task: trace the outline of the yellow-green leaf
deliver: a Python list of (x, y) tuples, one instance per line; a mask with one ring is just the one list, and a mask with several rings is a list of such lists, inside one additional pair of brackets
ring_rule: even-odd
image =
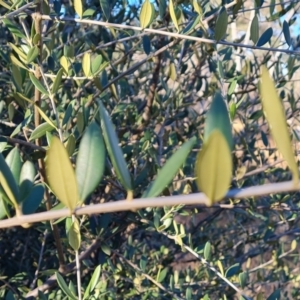
[(14, 205), (15, 209), (18, 209), (19, 193), (19, 189), (12, 172), (11, 171), (9, 167), (1, 153), (0, 154), (0, 186), (2, 187), (6, 194), (8, 198), (12, 203)]
[(71, 247), (76, 251), (78, 251), (80, 247), (81, 241), (80, 227), (79, 224), (78, 220), (75, 218), (68, 232), (68, 240)]
[(63, 70), (64, 72), (63, 68), (60, 68), (56, 75), (54, 82), (53, 81), (52, 92), (54, 94), (56, 94), (58, 90), (62, 80)]
[(142, 6), (140, 14), (140, 24), (143, 29), (148, 27), (151, 23), (153, 19), (154, 6), (153, 5), (150, 1), (151, 0), (145, 0)]
[(41, 116), (46, 122), (57, 130), (58, 130), (56, 126), (55, 125), (52, 120), (49, 119), (47, 115), (46, 115), (42, 109), (36, 105), (37, 108)]
[(169, 0), (169, 7), (170, 15), (175, 27), (177, 30), (178, 31), (179, 31), (179, 27), (178, 22), (175, 11), (173, 3), (173, 0)]
[(14, 51), (18, 54), (20, 58), (22, 58), (26, 60), (27, 59), (27, 55), (18, 47), (12, 43), (9, 43), (9, 44)]
[(0, 1), (0, 5), (4, 7), (9, 10), (11, 9), (11, 7), (3, 1), (1, 0)]
[(73, 134), (69, 136), (68, 140), (65, 144), (65, 146), (69, 156), (71, 157), (73, 154), (75, 150), (76, 144), (76, 140)]
[(74, 7), (75, 11), (78, 15), (80, 18), (81, 20), (82, 18), (83, 12), (83, 8), (82, 1), (80, 0), (74, 0)]
[(11, 52), (10, 54), (10, 59), (13, 64), (17, 66), (26, 70), (28, 70), (24, 65), (24, 64), (19, 61)]
[(64, 146), (59, 139), (53, 135), (50, 146), (47, 152), (46, 161), (46, 174), (49, 185), (53, 192), (60, 201), (67, 207), (72, 211), (76, 208), (76, 206), (79, 201), (79, 197), (77, 183), (74, 170), (70, 161), (67, 151)]
[(193, 5), (195, 12), (197, 12), (200, 17), (202, 17), (203, 13), (201, 6), (198, 2), (198, 0), (193, 0)]
[(64, 56), (63, 55), (60, 59), (60, 65), (61, 65), (63, 69), (65, 74), (68, 75), (69, 69), (69, 64), (68, 59)]
[(288, 130), (286, 123), (286, 119), (284, 109), (279, 97), (278, 97), (275, 86), (269, 74), (268, 70), (265, 66), (261, 66), (261, 76), (260, 87), (261, 99), (264, 113), (267, 120), (274, 140), (279, 150), (282, 154), (288, 165), (293, 175), (293, 180), (295, 185), (297, 185), (299, 180), (299, 176), (297, 164), (295, 160), (290, 138)]
[(177, 75), (176, 68), (174, 63), (170, 63), (170, 70), (169, 75), (171, 79), (175, 81), (177, 77)]
[(31, 80), (34, 85), (41, 93), (45, 95), (49, 95), (47, 91), (40, 81), (31, 73), (29, 73), (29, 76)]
[(225, 195), (230, 185), (232, 174), (232, 163), (231, 152), (228, 144), (225, 138), (219, 130), (214, 130), (210, 135), (210, 136), (206, 143), (204, 143), (203, 147), (198, 154), (196, 162), (196, 166), (195, 173), (197, 178), (196, 181), (199, 189), (206, 194), (211, 204), (222, 199)]
[(88, 53), (86, 52), (83, 57), (82, 62), (82, 68), (84, 73), (86, 77), (89, 77), (91, 72), (90, 70), (91, 68), (91, 62), (90, 53)]

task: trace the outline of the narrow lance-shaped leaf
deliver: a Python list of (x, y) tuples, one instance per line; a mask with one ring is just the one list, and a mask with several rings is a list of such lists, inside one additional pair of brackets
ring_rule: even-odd
[(63, 72), (63, 68), (60, 68), (56, 75), (54, 82), (53, 81), (52, 92), (54, 94), (56, 94), (58, 90), (62, 80), (62, 76), (64, 71)]
[(205, 123), (204, 138), (204, 143), (208, 140), (212, 132), (217, 129), (222, 133), (229, 146), (230, 150), (232, 149), (233, 145), (232, 132), (230, 119), (228, 111), (224, 100), (221, 94), (217, 92), (214, 97), (210, 108), (207, 114)]
[(264, 45), (268, 42), (269, 42), (273, 34), (273, 30), (272, 28), (268, 28), (260, 37), (258, 41), (257, 42), (256, 46), (260, 47)]
[(78, 15), (80, 18), (81, 19), (82, 19), (83, 11), (83, 9), (82, 0), (74, 0), (74, 7), (75, 11)]
[(145, 0), (142, 6), (140, 14), (140, 24), (143, 29), (149, 26), (151, 23), (153, 19), (154, 7), (150, 0)]
[(82, 68), (86, 77), (89, 77), (91, 72), (90, 70), (91, 66), (91, 62), (90, 55), (89, 53), (85, 53), (82, 60)]
[(76, 300), (78, 299), (71, 291), (68, 287), (65, 281), (61, 275), (57, 272), (55, 273), (57, 281), (57, 282), (59, 286), (62, 290), (69, 298), (69, 299)]
[(200, 17), (202, 17), (203, 13), (201, 6), (201, 4), (197, 2), (199, 1), (197, 0), (193, 0), (193, 5), (195, 12), (197, 12)]
[(37, 56), (38, 56), (39, 52), (39, 50), (37, 46), (35, 46), (31, 48), (28, 53), (27, 56), (26, 61), (27, 59), (27, 64), (29, 64), (34, 61)]
[(21, 167), (22, 166), (20, 153), (17, 147), (16, 147), (12, 149), (6, 157), (5, 160), (11, 171), (13, 175), (16, 182), (17, 183), (18, 183), (20, 179)]
[(259, 24), (257, 14), (256, 14), (253, 19), (251, 23), (250, 32), (250, 39), (254, 42), (252, 43), (256, 44), (259, 38)]
[(51, 142), (46, 158), (46, 173), (47, 179), (51, 189), (59, 200), (67, 207), (72, 211), (76, 208), (76, 206), (79, 201), (78, 188), (74, 170), (68, 156), (67, 152), (65, 148), (57, 136), (53, 136)]
[(232, 163), (231, 152), (229, 148), (228, 144), (223, 135), (220, 131), (216, 129), (210, 135), (209, 139), (204, 143), (203, 147), (198, 154), (196, 162), (196, 166), (195, 171), (197, 179), (196, 180), (198, 187), (201, 191), (205, 193), (209, 200), (211, 205), (215, 202), (221, 200), (225, 196), (228, 189), (230, 185), (232, 174)]
[(69, 227), (68, 236), (68, 240), (71, 247), (76, 251), (78, 251), (80, 247), (81, 241), (80, 227), (79, 224), (78, 220), (75, 217), (74, 219), (70, 228)]
[(83, 299), (88, 299), (90, 295), (90, 294), (94, 289), (98, 283), (99, 282), (99, 278), (101, 273), (101, 265), (98, 265), (95, 269), (93, 273), (92, 277), (85, 291)]
[(16, 182), (13, 175), (3, 157), (1, 153), (0, 154), (0, 184), (5, 192), (8, 198), (12, 203), (16, 209), (18, 208), (19, 194), (19, 190)]
[(195, 137), (190, 140), (186, 142), (168, 159), (166, 163), (158, 173), (157, 177), (144, 194), (143, 197), (144, 198), (156, 197), (163, 191), (165, 187), (169, 185), (178, 171), (185, 161), (192, 148), (196, 141)]
[(289, 27), (288, 23), (285, 20), (283, 23), (283, 31), (286, 42), (290, 47), (291, 45), (291, 39)]
[(37, 139), (45, 135), (47, 133), (45, 132), (50, 132), (54, 130), (55, 128), (51, 125), (45, 122), (45, 123), (40, 124), (39, 126), (34, 129), (29, 139), (30, 141), (33, 140)]
[(110, 16), (111, 10), (109, 2), (110, 4), (110, 0), (100, 0), (100, 5), (104, 15), (106, 19), (106, 21), (108, 21)]
[(163, 19), (165, 15), (166, 11), (166, 9), (167, 5), (166, 0), (160, 0), (159, 3), (159, 15), (161, 19)]
[(265, 66), (261, 66), (261, 78), (260, 87), (261, 99), (264, 113), (270, 127), (271, 132), (278, 149), (282, 154), (284, 159), (286, 160), (291, 171), (293, 175), (293, 179), (295, 186), (297, 185), (299, 180), (299, 176), (297, 164), (295, 160), (288, 129), (286, 125), (286, 119), (283, 106), (277, 94), (275, 86), (269, 74), (268, 70)]
[(226, 8), (222, 7), (220, 11), (220, 13), (217, 19), (215, 29), (215, 40), (218, 41), (219, 41), (224, 38), (225, 35), (227, 31), (228, 21), (228, 17), (227, 13)]
[(43, 199), (44, 193), (44, 186), (40, 184), (38, 184), (33, 187), (30, 192), (27, 196), (22, 203), (22, 210), (23, 214), (31, 214), (35, 212), (37, 210)]
[(130, 193), (133, 189), (132, 180), (125, 160), (121, 148), (120, 149), (118, 138), (114, 129), (114, 126), (110, 119), (108, 113), (101, 102), (99, 100), (99, 108), (101, 121), (101, 125), (105, 142), (108, 152), (110, 158), (119, 180), (125, 189)]
[(169, 0), (169, 9), (170, 15), (175, 27), (177, 30), (178, 31), (179, 31), (179, 27), (178, 22), (175, 11), (174, 7), (173, 0)]
[(76, 177), (78, 185), (80, 201), (85, 201), (88, 196), (92, 193), (99, 183), (102, 177), (104, 172), (105, 162), (105, 147), (101, 131), (98, 125), (93, 121), (88, 127), (85, 132), (81, 140), (77, 157), (76, 162)]
[(53, 121), (48, 118), (48, 117), (44, 112), (39, 106), (35, 105), (41, 116), (49, 125), (53, 127), (57, 130), (58, 130)]
[(47, 91), (40, 81), (31, 73), (29, 73), (29, 76), (32, 82), (35, 86), (41, 93), (45, 95), (49, 95)]
[(21, 200), (25, 198), (30, 192), (33, 186), (34, 180), (36, 173), (36, 171), (34, 165), (31, 161), (26, 161), (23, 165), (21, 170), (19, 182), (20, 188), (20, 198)]

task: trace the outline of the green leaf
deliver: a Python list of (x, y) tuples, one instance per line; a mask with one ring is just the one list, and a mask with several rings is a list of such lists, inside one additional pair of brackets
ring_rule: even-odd
[(150, 39), (148, 35), (144, 35), (142, 38), (143, 46), (143, 48), (146, 54), (149, 55), (151, 51), (151, 43)]
[(11, 10), (11, 8), (8, 4), (1, 0), (0, 1), (0, 5), (4, 7), (9, 10)]
[(77, 298), (71, 291), (68, 287), (62, 276), (57, 272), (55, 272), (56, 277), (58, 284), (61, 289), (67, 296), (73, 300), (77, 300)]
[(151, 0), (145, 0), (141, 8), (140, 17), (140, 24), (143, 29), (148, 27), (151, 23), (153, 19), (154, 7), (154, 5), (149, 1)]
[(19, 183), (20, 189), (20, 198), (21, 200), (25, 198), (30, 192), (32, 188), (34, 181), (34, 179), (36, 175), (36, 171), (34, 165), (31, 161), (26, 161), (23, 165), (20, 174), (20, 181), (19, 179), (20, 185)]
[(26, 60), (27, 60), (27, 64), (29, 64), (35, 60), (35, 59), (39, 54), (39, 50), (37, 46), (35, 46), (31, 48), (28, 52)]
[(54, 82), (53, 81), (52, 92), (54, 94), (56, 94), (60, 86), (62, 80), (62, 76), (64, 71), (63, 68), (60, 68), (56, 75)]
[(29, 73), (29, 76), (32, 82), (35, 86), (41, 93), (45, 95), (49, 95), (47, 91), (39, 80), (31, 73)]
[[(6, 26), (12, 34), (16, 36), (26, 40), (26, 36), (24, 34), (11, 20), (7, 19), (2, 19), (2, 21)], [(11, 8), (12, 10), (12, 7)]]
[(174, 7), (173, 0), (169, 0), (169, 10), (172, 21), (174, 24), (174, 25), (178, 32), (179, 32), (179, 27), (178, 22), (175, 11)]
[(83, 12), (83, 8), (82, 1), (80, 0), (74, 0), (74, 9), (76, 13), (77, 13), (80, 18), (81, 20), (82, 18)]
[(162, 20), (163, 20), (164, 16), (165, 16), (166, 10), (167, 5), (166, 0), (160, 0), (159, 3), (159, 15)]
[(237, 263), (233, 265), (226, 270), (225, 275), (226, 278), (229, 278), (235, 275), (240, 271), (241, 267), (239, 263)]
[(162, 270), (159, 270), (158, 277), (157, 275), (157, 280), (159, 283), (163, 282), (168, 272), (169, 268), (170, 267), (166, 267)]
[(204, 249), (204, 257), (206, 260), (210, 260), (211, 256), (211, 244), (208, 240), (208, 242), (206, 242)]
[(14, 147), (9, 153), (6, 157), (6, 159), (5, 160), (11, 171), (14, 177), (16, 183), (19, 183), (20, 179), (21, 165), (22, 165), (21, 160), (21, 158), (19, 150), (17, 147)]
[(26, 70), (28, 70), (24, 65), (24, 64), (19, 61), (11, 52), (9, 56), (12, 63), (13, 64), (17, 66)]
[(216, 22), (215, 31), (215, 40), (218, 41), (219, 41), (224, 38), (225, 35), (227, 31), (228, 21), (228, 17), (227, 13), (226, 8), (222, 7), (220, 11), (219, 15)]
[(175, 152), (167, 161), (163, 168), (159, 171), (157, 176), (155, 180), (149, 187), (145, 193), (144, 192), (143, 198), (147, 198), (154, 197), (158, 196), (163, 191), (165, 187), (169, 185), (172, 180), (177, 173), (180, 167), (182, 166), (194, 145), (196, 141), (195, 137), (188, 141), (183, 144), (180, 149)]
[(195, 12), (197, 12), (200, 18), (201, 16), (202, 18), (203, 12), (203, 11), (201, 7), (200, 0), (198, 4), (198, 0), (193, 0), (193, 5)]
[(247, 283), (248, 276), (247, 272), (243, 272), (239, 274), (239, 282), (242, 289), (244, 289), (246, 287)]
[(250, 32), (250, 39), (254, 42), (252, 43), (256, 44), (259, 38), (259, 24), (257, 14), (256, 14), (253, 19), (251, 23)]
[(27, 55), (18, 47), (12, 43), (8, 43), (12, 49), (16, 52), (17, 55), (18, 53), (19, 58), (25, 60), (27, 59)]
[(57, 136), (53, 136), (51, 142), (50, 146), (47, 152), (46, 161), (46, 173), (47, 179), (51, 189), (59, 200), (67, 207), (72, 211), (75, 209), (79, 201), (79, 197), (77, 184), (73, 167), (69, 159), (68, 154), (65, 148)]
[(12, 66), (12, 72), (13, 78), (19, 90), (21, 90), (22, 84), (23, 84), (21, 75), (20, 70), (14, 63)]
[(58, 130), (53, 121), (48, 118), (48, 117), (42, 109), (37, 105), (35, 105), (41, 116), (49, 125), (53, 127), (57, 130)]
[(27, 196), (22, 203), (22, 210), (23, 214), (31, 214), (35, 212), (39, 206), (43, 199), (44, 193), (44, 187), (42, 184), (38, 184), (33, 187), (30, 192)]
[(291, 143), (290, 137), (286, 123), (286, 119), (284, 109), (280, 99), (277, 94), (274, 83), (270, 77), (268, 70), (265, 66), (261, 66), (261, 72), (260, 91), (262, 104), (264, 113), (267, 120), (273, 137), (278, 149), (282, 154), (288, 165), (293, 175), (293, 179), (295, 186), (297, 185), (299, 180), (299, 176), (297, 164), (294, 157), (293, 149)]
[(68, 240), (71, 247), (76, 251), (78, 251), (80, 247), (81, 243), (81, 239), (80, 228), (78, 220), (75, 218), (73, 221), (71, 226), (68, 231)]
[(73, 134), (71, 135), (70, 135), (66, 143), (65, 144), (66, 149), (69, 156), (70, 157), (72, 156), (75, 150), (76, 146), (76, 140)]
[(217, 201), (221, 200), (225, 196), (228, 189), (230, 185), (232, 174), (232, 162), (231, 153), (228, 144), (223, 135), (217, 128), (210, 135), (208, 139), (204, 144), (203, 147), (198, 154), (196, 162), (196, 167), (195, 172), (197, 177), (196, 182), (200, 190), (205, 193), (210, 201), (210, 205)]
[(106, 19), (106, 21), (108, 21), (110, 16), (111, 10), (111, 6), (110, 8), (109, 1), (111, 0), (100, 0), (100, 5), (104, 15)]
[[(1, 220), (6, 217), (10, 217), (10, 208), (8, 207), (8, 203), (10, 203), (10, 202), (7, 198), (7, 197), (4, 191), (2, 191), (1, 185), (0, 187), (0, 220)], [(6, 199), (4, 199), (5, 197)]]
[(91, 62), (90, 53), (88, 53), (86, 52), (83, 57), (82, 60), (82, 68), (84, 73), (86, 77), (89, 77), (91, 72)]
[(205, 124), (204, 137), (204, 143), (208, 140), (212, 132), (216, 129), (222, 133), (226, 140), (229, 146), (230, 151), (233, 147), (232, 131), (230, 119), (228, 111), (224, 100), (222, 96), (219, 92), (216, 92), (206, 118)]
[(16, 209), (18, 208), (19, 196), (19, 191), (18, 186), (11, 171), (9, 167), (5, 161), (2, 154), (0, 152), (0, 184), (6, 194), (8, 198), (12, 203)]
[(101, 180), (104, 172), (105, 162), (105, 147), (101, 131), (99, 126), (93, 121), (87, 128), (81, 140), (77, 157), (76, 162), (76, 177), (78, 185), (79, 193), (79, 197), (82, 202), (84, 202), (88, 196), (92, 193), (97, 186)]
[(291, 46), (292, 43), (291, 40), (290, 32), (288, 23), (284, 20), (283, 25), (283, 31), (286, 42), (289, 45), (287, 46)]
[(269, 42), (273, 34), (273, 30), (272, 28), (268, 28), (260, 37), (258, 41), (257, 42), (256, 46), (260, 47), (264, 45), (268, 42)]
[(10, 121), (12, 121), (14, 117), (15, 113), (15, 108), (13, 103), (10, 103), (8, 106), (8, 117)]
[(91, 66), (91, 71), (94, 77), (95, 76), (101, 71), (101, 66), (103, 59), (101, 55), (97, 55), (93, 60)]
[(98, 102), (101, 121), (101, 125), (104, 138), (108, 153), (118, 178), (123, 186), (128, 192), (133, 190), (132, 180), (125, 160), (121, 148), (120, 149), (118, 138), (114, 129), (114, 126), (110, 119), (108, 114), (101, 101)]
[(88, 285), (84, 294), (83, 300), (84, 299), (88, 299), (90, 295), (91, 292), (93, 291), (97, 284), (98, 284), (101, 272), (101, 265), (98, 265), (95, 269), (93, 273), (92, 277)]
[(54, 130), (55, 128), (51, 125), (45, 122), (45, 123), (40, 124), (39, 126), (34, 129), (29, 139), (30, 141), (33, 140), (37, 139), (45, 135), (47, 133), (45, 132), (50, 132)]

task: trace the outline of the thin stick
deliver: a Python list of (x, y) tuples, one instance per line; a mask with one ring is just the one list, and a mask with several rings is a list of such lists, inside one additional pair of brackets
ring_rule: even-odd
[(66, 21), (87, 24), (92, 24), (107, 27), (112, 27), (122, 29), (128, 29), (138, 31), (143, 31), (151, 33), (158, 35), (162, 35), (177, 38), (179, 39), (190, 40), (210, 44), (219, 44), (223, 45), (243, 48), (257, 50), (266, 51), (279, 52), (296, 55), (299, 55), (299, 51), (285, 49), (262, 47), (257, 46), (253, 45), (246, 45), (244, 44), (225, 41), (224, 40), (218, 41), (211, 39), (198, 37), (172, 32), (154, 29), (148, 28), (145, 29), (141, 27), (128, 25), (125, 24), (107, 23), (108, 22), (89, 20), (72, 18), (70, 17), (59, 17), (61, 18), (46, 15), (42, 15), (42, 19), (47, 20), (51, 20), (59, 22), (62, 21)]
[[(173, 196), (156, 198), (138, 199), (130, 201), (122, 200), (76, 208), (74, 213), (76, 216), (83, 215), (89, 215), (103, 213), (115, 212), (141, 209), (149, 207), (159, 207), (179, 205), (191, 205), (195, 204), (199, 205), (208, 206), (210, 202), (204, 193), (196, 193), (194, 194)], [(287, 181), (287, 182), (268, 184), (260, 186), (254, 186), (241, 189), (234, 189), (229, 191), (223, 198), (239, 199), (243, 198), (258, 197), (269, 194), (281, 193), (300, 190), (300, 181), (296, 187), (292, 181)], [(28, 215), (25, 215), (0, 221), (0, 228), (7, 228), (20, 225), (26, 223), (35, 223), (43, 221), (56, 219), (70, 216), (70, 210), (65, 208), (57, 211), (50, 211)]]

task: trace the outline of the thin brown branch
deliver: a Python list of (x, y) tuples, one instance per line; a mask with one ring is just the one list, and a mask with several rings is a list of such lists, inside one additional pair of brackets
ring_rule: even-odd
[[(43, 60), (43, 52), (42, 29), (42, 19), (41, 15), (42, 11), (42, 3), (39, 2), (37, 6), (37, 13), (34, 13), (32, 16), (35, 27), (36, 34), (40, 34), (40, 39), (37, 44), (39, 51), (39, 61), (42, 62)], [(64, 269), (65, 262), (63, 249), (58, 228), (57, 225), (50, 221), (57, 250), (60, 268), (60, 271)], [(35, 86), (34, 103), (36, 104), (34, 107), (34, 124), (36, 129), (40, 124), (41, 118), (39, 112), (37, 108), (41, 106), (41, 93)], [(43, 159), (39, 159), (38, 162), (40, 178), (42, 183), (47, 183), (46, 176), (46, 171), (45, 163)], [(46, 207), (49, 212), (52, 207), (51, 198), (48, 190), (46, 187), (45, 192)], [(35, 77), (40, 81), (42, 80), (42, 76), (39, 64), (35, 65)], [(42, 145), (41, 138), (35, 140), (36, 146), (41, 147)]]

